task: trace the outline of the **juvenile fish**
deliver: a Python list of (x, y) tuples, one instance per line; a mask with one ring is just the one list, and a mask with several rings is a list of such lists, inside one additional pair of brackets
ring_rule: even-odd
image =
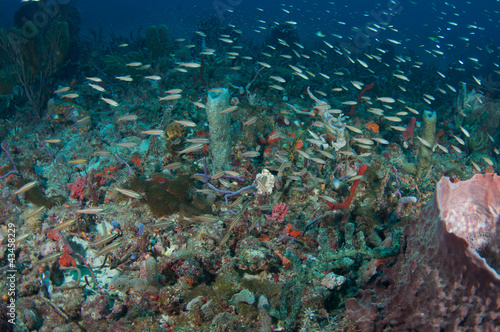
[(250, 118), (245, 122), (244, 121), (243, 126), (247, 126), (253, 124), (257, 121), (257, 117), (255, 116), (254, 116)]
[(332, 154), (326, 151), (320, 150), (317, 151), (326, 157), (330, 159), (334, 160), (335, 158)]
[(394, 116), (384, 116), (385, 119), (392, 122), (401, 122), (402, 120), (401, 118)]
[(82, 209), (74, 211), (77, 213), (84, 214), (97, 214), (103, 211), (105, 209), (99, 208), (89, 208), (85, 209)]
[(126, 196), (137, 199), (141, 199), (142, 197), (142, 195), (134, 191), (126, 189), (120, 188), (115, 188), (115, 190)]
[(60, 97), (63, 98), (74, 99), (79, 97), (80, 96), (76, 93), (68, 93), (70, 94), (66, 94)]
[(106, 90), (102, 87), (98, 85), (90, 83), (88, 85), (94, 89), (101, 92), (105, 92)]
[(192, 139), (186, 139), (187, 142), (194, 143), (200, 143), (205, 144), (209, 143), (209, 139), (205, 138), (194, 138)]
[(21, 187), (16, 191), (14, 192), (14, 196), (15, 195), (26, 192), (27, 191), (33, 188), (37, 183), (37, 181), (33, 181), (26, 184)]
[(69, 85), (68, 87), (63, 87), (58, 89), (54, 91), (54, 94), (65, 92), (70, 90), (70, 89)]
[(345, 127), (351, 131), (355, 132), (356, 133), (362, 134), (362, 130), (359, 129), (353, 126), (345, 125)]
[(389, 126), (393, 129), (397, 131), (404, 132), (408, 129), (406, 127), (398, 126)]
[(438, 143), (436, 143), (436, 147), (437, 147), (441, 150), (446, 153), (450, 153), (449, 152), (447, 148), (443, 146)]
[(90, 119), (90, 116), (87, 116), (77, 121), (77, 123), (81, 123), (87, 121), (91, 120)]
[(39, 208), (30, 214), (24, 219), (27, 220), (37, 215), (45, 209), (45, 207), (43, 206)]
[(80, 164), (85, 163), (88, 161), (85, 159), (74, 159), (76, 160), (72, 160), (68, 161), (68, 164)]
[(326, 164), (326, 161), (322, 159), (314, 157), (312, 157), (309, 159), (319, 164)]
[(494, 166), (494, 164), (492, 160), (488, 157), (484, 156), (482, 156), (482, 157), (488, 165), (493, 166)]
[(48, 262), (53, 261), (59, 258), (62, 254), (63, 253), (56, 253), (48, 255), (37, 261), (38, 264), (43, 264)]
[(149, 130), (145, 131), (141, 131), (140, 133), (149, 135), (158, 136), (162, 136), (166, 133), (162, 130)]
[(481, 168), (475, 163), (472, 161), (471, 162), (472, 164), (475, 169), (480, 173), (482, 172)]
[(120, 105), (115, 101), (113, 99), (105, 98), (101, 96), (100, 99), (107, 103), (108, 104), (114, 107), (116, 107)]
[(450, 146), (458, 153), (462, 153), (462, 150), (457, 147), (453, 145)]
[(464, 140), (459, 137), (455, 136), (457, 135), (452, 135), (460, 144), (465, 146), (466, 145)]
[(196, 151), (202, 148), (203, 146), (203, 144), (194, 144), (179, 152), (178, 151), (178, 155), (179, 155)]
[(347, 182), (353, 182), (351, 181), (361, 180), (363, 177), (363, 175), (357, 175), (353, 176), (354, 177), (348, 179)]
[(146, 76), (143, 78), (155, 81), (161, 80), (161, 77), (157, 75), (153, 75), (149, 76)]
[(113, 243), (108, 246), (103, 248), (96, 253), (96, 257), (97, 257), (114, 249), (121, 245), (121, 242), (115, 242), (117, 243)]
[(377, 116), (382, 116), (384, 111), (382, 109), (376, 108), (369, 108), (367, 111), (374, 114), (379, 115)]
[(363, 138), (358, 138), (354, 137), (351, 139), (362, 144), (371, 145), (375, 144), (374, 143), (371, 139)]
[(374, 137), (371, 139), (381, 144), (389, 144), (389, 141), (386, 140), (382, 138), (376, 137)]
[(272, 85), (269, 86), (269, 87), (279, 91), (283, 91), (286, 90), (282, 87), (278, 85), (274, 84)]
[(178, 94), (170, 94), (172, 95), (168, 95), (164, 97), (160, 97), (159, 100), (162, 101), (169, 101), (178, 99), (182, 97), (182, 95)]
[(238, 108), (238, 106), (232, 106), (224, 110), (219, 112), (219, 114), (229, 113), (232, 112)]
[(188, 63), (182, 62), (184, 63), (180, 63), (179, 65), (186, 68), (197, 68), (201, 67), (201, 64), (193, 62), (186, 62)]
[(129, 114), (127, 115), (122, 116), (117, 119), (117, 122), (128, 121), (134, 121), (138, 119), (138, 117), (137, 115)]
[(433, 147), (431, 143), (430, 143), (426, 140), (418, 136), (416, 136), (419, 141), (425, 146), (432, 149)]
[(465, 134), (464, 135), (468, 137), (469, 138), (470, 138), (470, 134), (466, 129), (461, 126), (460, 127), (461, 131)]
[(115, 146), (127, 148), (131, 148), (134, 147), (138, 145), (137, 143), (129, 142), (123, 142), (121, 143), (116, 143)]
[(133, 81), (133, 78), (129, 77), (131, 76), (129, 75), (125, 76), (117, 76), (114, 78), (122, 81), (130, 82)]
[(285, 79), (279, 76), (270, 76), (270, 78), (276, 81), (281, 83), (285, 83), (286, 81)]
[(173, 163), (167, 164), (166, 166), (162, 167), (162, 169), (166, 169), (173, 170), (181, 167), (182, 165), (182, 163), (180, 162), (175, 162)]
[(336, 204), (339, 203), (336, 200), (329, 196), (321, 195), (318, 197), (321, 198), (329, 202)]
[(247, 158), (252, 158), (260, 156), (260, 153), (256, 151), (249, 151), (242, 153), (242, 157)]
[(412, 108), (408, 107), (406, 107), (409, 111), (413, 113), (418, 115), (420, 113), (418, 111)]
[(195, 220), (205, 222), (216, 222), (217, 220), (218, 219), (214, 216), (202, 215), (198, 215), (200, 216), (193, 216), (192, 218)]
[(296, 150), (300, 155), (307, 159), (311, 159), (311, 156), (305, 152), (301, 150)]
[(204, 108), (206, 107), (203, 103), (199, 102), (192, 102), (194, 105), (200, 108)]
[(305, 74), (301, 73), (300, 73), (296, 72), (298, 73), (293, 73), (293, 74), (298, 76), (306, 80), (310, 80), (309, 79)]
[(167, 90), (166, 93), (169, 94), (179, 94), (184, 90), (180, 89), (169, 89), (171, 90)]
[(95, 242), (90, 244), (90, 246), (95, 247), (106, 244), (110, 242), (115, 239), (118, 235), (119, 234), (113, 233), (102, 238)]
[(77, 221), (74, 219), (60, 224), (54, 227), (51, 231), (53, 232), (61, 230), (66, 228), (74, 224)]
[(402, 80), (407, 81), (409, 82), (410, 80), (406, 76), (398, 74), (393, 74), (393, 76), (397, 78)]
[(378, 97), (377, 100), (385, 103), (394, 103), (395, 101), (396, 100), (390, 97)]
[(187, 127), (196, 127), (196, 123), (192, 122), (193, 121), (183, 120), (175, 120), (173, 121)]

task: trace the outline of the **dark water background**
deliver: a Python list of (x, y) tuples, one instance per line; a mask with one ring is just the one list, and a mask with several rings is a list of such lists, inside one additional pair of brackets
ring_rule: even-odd
[[(342, 42), (350, 44), (357, 38), (355, 28), (364, 29), (370, 22), (379, 24), (382, 18), (398, 31), (388, 29), (377, 33), (370, 39), (370, 43), (375, 46), (389, 38), (401, 41), (401, 45), (396, 46), (396, 54), (418, 54), (426, 61), (436, 62), (441, 68), (456, 65), (459, 59), (478, 58), (483, 65), (482, 70), (492, 70), (491, 62), (498, 62), (498, 50), (487, 52), (486, 46), (493, 50), (500, 46), (500, 4), (499, 0), (438, 2), (426, 1), (354, 1), (342, 0), (338, 1), (316, 0), (275, 1), (255, 0), (142, 0), (105, 1), (99, 0), (77, 0), (72, 3), (80, 10), (83, 20), (80, 34), (88, 34), (89, 29), (102, 28), (106, 35), (112, 32), (117, 35), (129, 36), (131, 32), (137, 33), (152, 25), (167, 24), (173, 38), (191, 38), (199, 22), (215, 17), (224, 25), (233, 24), (244, 32), (244, 37), (257, 42), (263, 42), (269, 29), (259, 33), (252, 31), (260, 26), (273, 26), (274, 22), (295, 21), (303, 44), (312, 48), (318, 46), (325, 47), (321, 39), (315, 35), (319, 30), (327, 34), (324, 40), (338, 45), (341, 40), (330, 35), (338, 34), (343, 36)], [(2, 0), (0, 4), (0, 27), (12, 27), (14, 11), (23, 4), (19, 1)], [(445, 52), (444, 56), (436, 57), (430, 56), (425, 50), (436, 49)], [(383, 14), (389, 7), (396, 8), (397, 13), (387, 20)], [(482, 29), (466, 28), (469, 24), (478, 26)], [(458, 37), (468, 37), (470, 42), (463, 41)], [(264, 24), (258, 22), (259, 19), (267, 22)], [(458, 24), (456, 26), (449, 24), (450, 21)], [(259, 12), (258, 7), (264, 10)], [(435, 38), (437, 42), (430, 39)]]

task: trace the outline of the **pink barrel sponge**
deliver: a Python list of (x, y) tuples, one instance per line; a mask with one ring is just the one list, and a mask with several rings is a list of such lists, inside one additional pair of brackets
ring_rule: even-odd
[(403, 331), (495, 331), (500, 325), (500, 225), (500, 177), (495, 174), (476, 175), (470, 180), (453, 184), (447, 177), (442, 178), (438, 184), (434, 198), (406, 227), (402, 252), (398, 256), (396, 264), (384, 270), (384, 276), (372, 283), (370, 289), (361, 291), (357, 299), (346, 300), (346, 314), (363, 331), (381, 331), (385, 329)]

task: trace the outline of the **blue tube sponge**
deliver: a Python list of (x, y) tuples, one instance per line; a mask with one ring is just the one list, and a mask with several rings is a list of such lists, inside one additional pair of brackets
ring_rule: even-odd
[(209, 126), (210, 144), (210, 149), (213, 165), (212, 170), (213, 174), (220, 170), (225, 170), (229, 169), (229, 161), (231, 150), (230, 126), (231, 122), (230, 114), (226, 113), (220, 114), (220, 112), (230, 107), (230, 95), (228, 89), (222, 88), (212, 89), (208, 94), (208, 100), (206, 105), (206, 109)]

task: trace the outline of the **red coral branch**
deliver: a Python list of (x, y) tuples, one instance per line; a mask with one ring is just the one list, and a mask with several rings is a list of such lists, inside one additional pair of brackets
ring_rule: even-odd
[(354, 112), (359, 102), (366, 91), (374, 87), (374, 83), (373, 83), (364, 87), (360, 93), (357, 98), (357, 103), (354, 105), (352, 105), (350, 111), (348, 115), (351, 116), (355, 115), (354, 114)]
[(200, 58), (201, 65), (200, 68), (199, 79), (202, 83), (205, 88), (206, 88), (206, 83), (204, 79), (203, 80), (204, 64), (204, 55), (202, 54), (201, 53)]
[[(336, 204), (331, 202), (327, 202), (328, 206), (333, 210), (334, 209), (347, 209), (350, 205), (355, 193), (359, 180), (355, 180), (350, 190), (351, 195), (342, 203), (340, 203)], [(363, 175), (367, 168), (367, 164), (362, 164), (357, 174), (358, 175)]]

